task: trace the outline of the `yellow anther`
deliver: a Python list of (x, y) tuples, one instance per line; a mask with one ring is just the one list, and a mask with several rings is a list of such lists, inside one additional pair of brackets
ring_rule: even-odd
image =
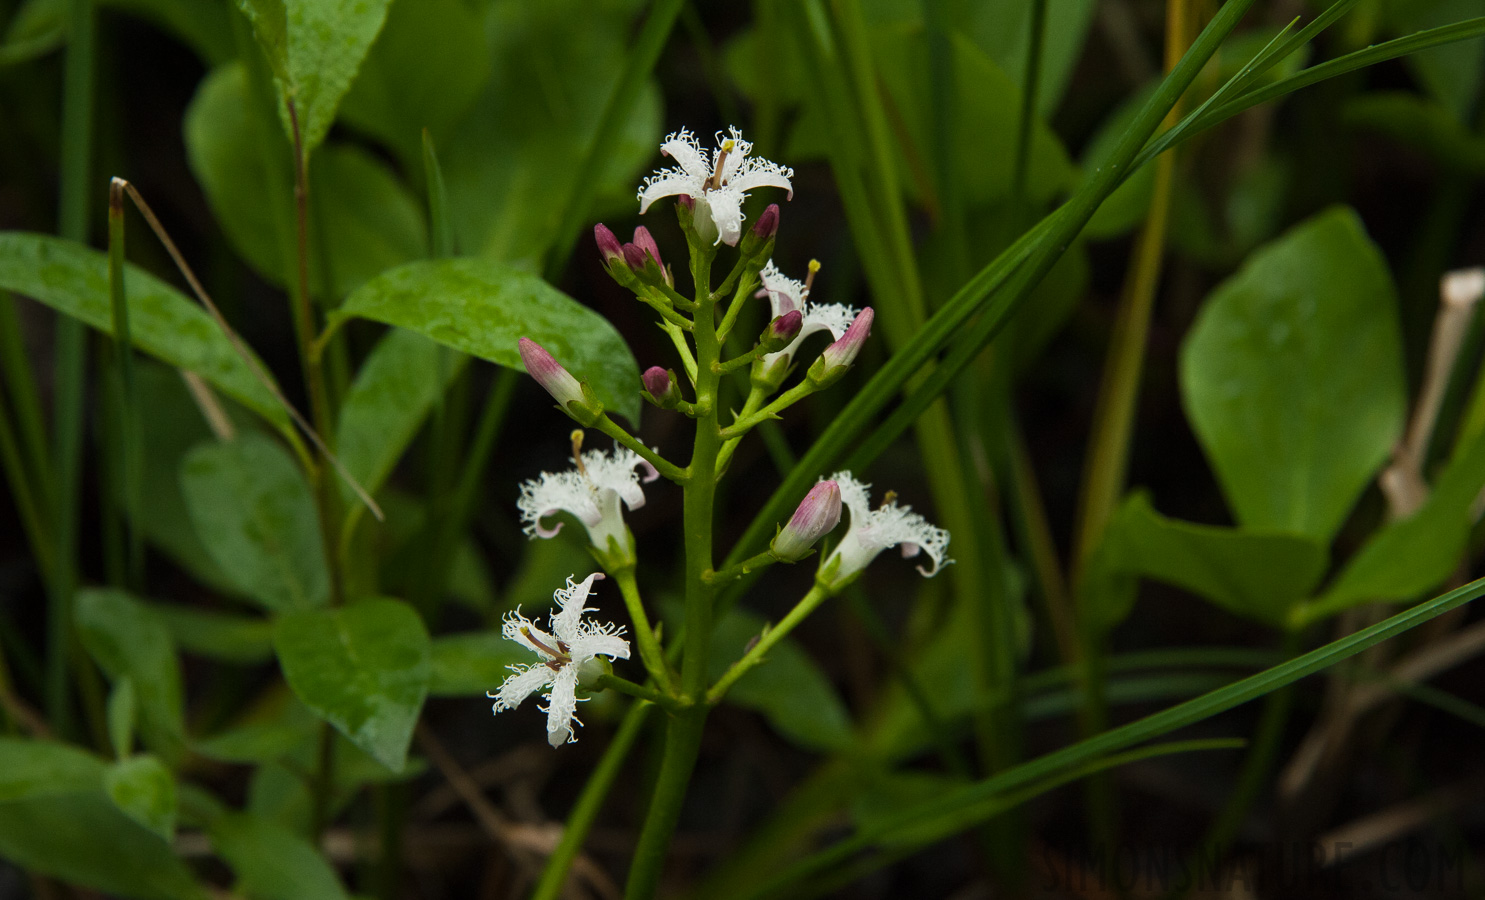
[(898, 493), (893, 490), (888, 490), (884, 496), (881, 506), (885, 507), (895, 502)]
[(574, 429), (571, 433), (570, 437), (572, 450), (572, 455), (579, 473), (587, 475), (581, 452), (584, 440), (584, 431), (581, 429)]
[(816, 259), (811, 259), (808, 265), (807, 274), (804, 284), (803, 293), (807, 295), (812, 288), (813, 282), (817, 273), (821, 268), (821, 263)]

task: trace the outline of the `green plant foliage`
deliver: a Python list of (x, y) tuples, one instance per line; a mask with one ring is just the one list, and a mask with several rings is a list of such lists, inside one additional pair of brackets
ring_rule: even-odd
[(119, 760), (108, 767), (103, 777), (106, 792), (115, 805), (131, 819), (168, 841), (173, 839), (177, 812), (176, 784), (171, 772), (158, 758), (148, 755), (140, 755)]
[(1113, 573), (1146, 577), (1185, 588), (1234, 614), (1283, 628), (1292, 609), (1309, 594), (1326, 570), (1329, 561), (1325, 546), (1316, 539), (1292, 534), (1267, 534), (1179, 521), (1156, 513), (1147, 494), (1139, 492), (1126, 500), (1106, 530), (1104, 563)]
[(207, 894), (194, 880), (189, 870), (160, 836), (121, 813), (99, 787), (91, 792), (56, 794), (0, 804), (0, 856), (31, 871), (133, 900), (205, 900)]
[(1395, 292), (1385, 262), (1351, 210), (1335, 208), (1310, 219), (1255, 253), (1239, 272), (1213, 291), (1182, 347), (1180, 376), (1185, 407), (1238, 521), (1246, 529), (1307, 535), (1325, 542), (1331, 538), (1400, 435), (1406, 405)]
[(232, 17), (236, 15), (227, 3), (193, 0), (99, 0), (101, 5), (143, 18), (176, 35), (208, 65), (220, 64), (234, 56)]
[(278, 83), (285, 135), (294, 133), (288, 112), (282, 101), (292, 100), (296, 107), (306, 157), (321, 143), (335, 118), (337, 108), (352, 83), (363, 60), (382, 27), (391, 0), (238, 0), (238, 5), (253, 24), (253, 30)]
[[(843, 701), (817, 664), (795, 642), (786, 639), (771, 650), (768, 659), (737, 681), (727, 695), (728, 702), (761, 713), (779, 733), (800, 746), (819, 751), (841, 751), (853, 744), (851, 719)], [(711, 655), (712, 679), (719, 677), (733, 661), (740, 657), (749, 641), (758, 635), (765, 624), (762, 618), (743, 610), (735, 610), (716, 624)]]
[(578, 379), (587, 381), (607, 408), (637, 423), (640, 404), (638, 367), (627, 345), (606, 320), (533, 275), (494, 261), (464, 258), (415, 262), (386, 272), (356, 290), (333, 316), (334, 321), (360, 316), (414, 331), (455, 349), (522, 372), (517, 340), (527, 336), (543, 346)]
[[(1472, 123), (1485, 65), (1481, 41), (1462, 42), (1409, 55), (1407, 62), (1425, 89), (1441, 102), (1463, 123)], [(1383, 0), (1382, 4), (1394, 32), (1401, 35), (1454, 23), (1473, 17), (1485, 16), (1485, 3), (1480, 0)]]
[(263, 663), (272, 657), (272, 623), (270, 619), (221, 612), (174, 604), (152, 604), (151, 608), (156, 618), (166, 626), (175, 642), (183, 651), (211, 659), (241, 664)]
[(336, 609), (296, 611), (278, 617), (274, 644), (286, 679), (303, 703), (334, 726), (394, 773), (403, 770), (407, 749), (430, 681), (430, 640), (421, 619), (412, 608), (398, 600), (374, 598)]
[(66, 794), (95, 792), (101, 789), (105, 764), (90, 754), (64, 744), (0, 736), (0, 803)]
[[(599, 172), (584, 172), (581, 165), (623, 66), (631, 5), (595, 4), (580, 0), (553, 0), (541, 3), (500, 3), (488, 5), (484, 27), (487, 54), (494, 66), (483, 92), (447, 139), (438, 144), (458, 253), (494, 258), (535, 270), (558, 237), (565, 202), (581, 179), (596, 179), (596, 215), (610, 210), (636, 212), (635, 187), (661, 138), (660, 91), (647, 83), (618, 134), (599, 154)], [(541, 89), (532, 90), (534, 74)]]
[(334, 870), (305, 838), (282, 826), (254, 815), (242, 813), (229, 813), (218, 818), (211, 825), (209, 831), (213, 847), (229, 864), (238, 877), (238, 888), (245, 895), (256, 900), (345, 900), (347, 895)]
[[(380, 340), (362, 364), (343, 401), (337, 430), (336, 450), (347, 471), (367, 492), (376, 493), (420, 428), (427, 415), (468, 362), (468, 356), (447, 349), (416, 332), (394, 327)], [(354, 502), (354, 493), (342, 480), (342, 494), (348, 503)]]
[(414, 3), (392, 2), (385, 25), (365, 59), (353, 85), (342, 103), (340, 114), (345, 123), (394, 147), (406, 165), (418, 160), (421, 154), (420, 132), (426, 127), (439, 144), (482, 92), (493, 65), (487, 46), (486, 26), (474, 7), (459, 0), (420, 0)]
[[(247, 67), (233, 62), (207, 74), (186, 113), (184, 132), (191, 167), (232, 246), (261, 276), (278, 285), (288, 284), (296, 272), (292, 258), (294, 212), (291, 195), (265, 196), (263, 184), (293, 184), (292, 157), (288, 146), (262, 121), (249, 89)], [(427, 227), (420, 204), (386, 164), (367, 151), (354, 145), (328, 144), (310, 163), (312, 242), (325, 241), (324, 251), (310, 254), (310, 288), (317, 296), (339, 298), (386, 268), (427, 255)]]
[(1485, 436), (1476, 435), (1449, 463), (1436, 480), (1427, 502), (1411, 516), (1387, 523), (1375, 533), (1338, 574), (1326, 591), (1314, 601), (1315, 608), (1330, 613), (1368, 601), (1399, 601), (1411, 599), (1441, 584), (1456, 568), (1477, 517), (1471, 510), (1485, 483)]
[[(206, 311), (178, 291), (132, 265), (125, 273), (131, 336), (136, 346), (173, 367), (195, 372), (282, 429), (289, 427), (286, 413), (252, 371)], [(45, 235), (8, 232), (0, 233), (0, 288), (31, 297), (106, 334), (112, 334), (106, 255), (74, 243)]]
[(303, 474), (286, 451), (266, 437), (246, 433), (230, 443), (203, 443), (186, 456), (181, 471), (182, 490), (201, 541), (223, 572), (246, 594), (270, 610), (300, 609), (324, 605), (329, 599), (330, 584), (318, 515)]
[(531, 653), (519, 644), (506, 639), (497, 630), (439, 637), (433, 640), (431, 650), (431, 673), (429, 693), (434, 696), (480, 696), (495, 689), (510, 675), (509, 665), (528, 664), (532, 661)]
[(110, 589), (94, 589), (79, 592), (76, 599), (76, 618), (79, 635), (94, 660), (114, 680), (131, 679), (137, 696), (143, 735), (149, 745), (168, 760), (178, 759), (184, 738), (183, 691), (179, 663), (169, 631), (149, 606), (121, 591)]
[(60, 47), (65, 41), (67, 17), (66, 5), (61, 0), (26, 0), (12, 16), (0, 42), (0, 67), (21, 64), (45, 55)]
[(1392, 92), (1373, 92), (1352, 98), (1345, 107), (1345, 118), (1351, 123), (1376, 130), (1404, 143), (1422, 150), (1435, 160), (1456, 171), (1478, 175), (1485, 174), (1485, 141), (1474, 134), (1440, 101), (1400, 91)]

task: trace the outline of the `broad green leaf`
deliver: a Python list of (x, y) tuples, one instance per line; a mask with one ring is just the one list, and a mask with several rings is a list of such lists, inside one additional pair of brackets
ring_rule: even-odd
[[(728, 702), (761, 713), (778, 732), (798, 745), (819, 751), (844, 751), (853, 745), (853, 733), (849, 713), (833, 686), (815, 662), (793, 640), (785, 639), (773, 649), (766, 660), (736, 682), (726, 696)], [(718, 622), (714, 633), (711, 654), (711, 680), (720, 677), (731, 663), (741, 656), (748, 642), (760, 633), (764, 625), (762, 618), (742, 610), (735, 610)]]
[(354, 84), (342, 102), (341, 117), (345, 123), (376, 137), (395, 149), (407, 164), (419, 159), (421, 149), (421, 132), (426, 127), (441, 146), (449, 131), (481, 93), (492, 69), (483, 22), (472, 6), (459, 0), (419, 0), (392, 4), (381, 32), (366, 57)]
[(524, 371), (518, 352), (518, 338), (528, 337), (542, 345), (578, 378), (589, 383), (607, 408), (635, 423), (639, 413), (639, 374), (633, 356), (615, 329), (602, 317), (535, 276), (491, 260), (464, 258), (414, 262), (386, 272), (358, 288), (332, 316), (332, 323), (351, 317), (369, 318), (420, 333), (450, 347), (509, 368)]
[(357, 745), (395, 773), (401, 771), (430, 678), (430, 639), (418, 613), (401, 601), (377, 597), (334, 609), (297, 611), (281, 615), (276, 622), (275, 646), (286, 680), (306, 706), (331, 723)]
[(1344, 108), (1345, 120), (1351, 123), (1379, 131), (1396, 140), (1424, 151), (1431, 157), (1451, 169), (1478, 175), (1485, 172), (1485, 142), (1462, 123), (1442, 102), (1401, 91), (1365, 93), (1348, 101)]
[(205, 900), (207, 895), (186, 866), (161, 837), (123, 814), (99, 786), (90, 792), (52, 795), (0, 803), (0, 857), (23, 869), (122, 898), (137, 900)]
[(64, 794), (97, 792), (101, 789), (105, 764), (96, 757), (71, 746), (53, 742), (0, 736), (0, 805), (19, 800)]
[[(362, 364), (342, 403), (336, 443), (337, 454), (353, 478), (370, 493), (375, 493), (398, 462), (432, 408), (468, 361), (467, 355), (449, 350), (417, 332), (394, 328), (386, 333)], [(349, 503), (355, 496), (342, 479), (342, 494)]]
[(130, 818), (167, 841), (173, 839), (177, 809), (176, 784), (171, 772), (158, 758), (148, 755), (138, 755), (111, 764), (103, 775), (106, 792), (115, 805)]
[[(278, 83), (281, 99), (294, 101), (306, 155), (321, 143), (335, 118), (337, 108), (356, 77), (357, 71), (383, 24), (391, 0), (238, 0), (238, 5), (248, 17)], [(286, 107), (281, 113), (286, 135), (293, 134)]]
[(268, 619), (171, 604), (152, 604), (152, 608), (157, 618), (164, 623), (176, 643), (183, 651), (219, 661), (247, 664), (263, 662), (272, 657), (272, 622)]
[[(484, 27), (487, 55), (495, 63), (482, 95), (438, 148), (458, 253), (488, 257), (538, 271), (562, 224), (565, 203), (578, 178), (590, 175), (579, 171), (610, 96), (623, 69), (634, 6), (627, 4), (596, 4), (583, 0), (550, 0), (540, 3), (487, 3)], [(637, 212), (636, 190), (646, 167), (654, 161), (661, 136), (661, 93), (652, 83), (646, 84), (616, 139), (601, 154), (593, 219), (609, 211), (631, 216)]]
[(132, 754), (137, 717), (137, 697), (132, 678), (126, 676), (116, 680), (110, 692), (106, 711), (110, 742), (116, 758), (122, 759)]
[(287, 757), (301, 746), (309, 746), (316, 753), (320, 719), (297, 699), (291, 691), (279, 686), (278, 691), (270, 696), (268, 702), (254, 707), (247, 716), (221, 731), (193, 742), (192, 749), (208, 758), (226, 762), (263, 764), (278, 761)]
[(510, 675), (509, 665), (532, 663), (533, 657), (529, 650), (515, 642), (507, 640), (497, 630), (439, 637), (432, 641), (430, 696), (478, 696), (494, 690)]
[[(137, 522), (147, 540), (205, 585), (226, 594), (239, 595), (241, 590), (222, 572), (200, 541), (183, 497), (179, 477), (183, 458), (189, 450), (213, 435), (178, 371), (144, 358), (135, 368), (135, 387), (139, 408), (151, 412), (139, 418), (141, 473), (141, 495), (149, 500), (138, 509)], [(248, 419), (235, 404), (219, 396), (223, 409), (238, 428), (245, 427)], [(114, 486), (122, 504), (123, 485)]]
[(1315, 606), (1332, 613), (1361, 602), (1409, 600), (1442, 583), (1460, 565), (1475, 518), (1471, 509), (1485, 482), (1485, 436), (1476, 435), (1450, 462), (1438, 478), (1426, 503), (1410, 517), (1390, 522), (1377, 531), (1349, 561), (1322, 596), (1315, 601)]
[(209, 833), (214, 849), (231, 867), (238, 877), (238, 890), (254, 900), (342, 900), (348, 896), (334, 870), (309, 841), (287, 828), (251, 814), (229, 812), (212, 823)]
[(1127, 499), (1110, 524), (1104, 538), (1110, 555), (1107, 563), (1119, 572), (1150, 578), (1190, 590), (1232, 613), (1278, 627), (1285, 625), (1289, 611), (1306, 596), (1324, 574), (1328, 561), (1325, 545), (1312, 538), (1287, 534), (1263, 534), (1228, 528), (1195, 524), (1168, 518), (1155, 511), (1147, 494), (1140, 492)]
[(89, 589), (77, 593), (75, 615), (79, 636), (95, 661), (114, 680), (129, 678), (137, 695), (143, 736), (153, 749), (172, 760), (178, 757), (184, 737), (183, 692), (179, 662), (169, 631), (148, 605), (119, 590), (111, 589)]
[[(135, 346), (172, 366), (196, 373), (281, 428), (289, 427), (286, 413), (205, 311), (180, 292), (136, 267), (128, 266), (125, 277), (131, 333)], [(5, 231), (0, 234), (0, 288), (31, 297), (106, 334), (112, 334), (106, 254), (52, 236)]]
[(230, 443), (201, 444), (186, 457), (181, 472), (182, 489), (200, 539), (225, 574), (244, 592), (268, 608), (277, 611), (321, 606), (329, 600), (329, 579), (318, 516), (306, 479), (286, 450), (266, 437), (246, 433)]
[[(1095, 0), (1046, 0), (1045, 23), (1038, 79), (1037, 113), (1044, 118), (1050, 117), (1057, 108), (1080, 58), (1096, 5)], [(1034, 0), (1002, 0), (1002, 2), (968, 4), (967, 34), (1004, 71), (1012, 76), (1019, 88), (1025, 72), (1031, 37), (1030, 16)], [(957, 86), (960, 91), (979, 90), (979, 84), (960, 82)]]
[(1352, 210), (1335, 208), (1311, 218), (1253, 254), (1243, 268), (1212, 292), (1183, 345), (1180, 370), (1184, 406), (1239, 523), (1248, 530), (1306, 535), (1328, 543), (1389, 452), (1401, 429), (1406, 405), (1396, 294), (1387, 265)]
[[(1406, 62), (1427, 91), (1447, 106), (1460, 123), (1473, 123), (1474, 108), (1479, 96), (1482, 76), (1485, 72), (1485, 42), (1469, 40), (1408, 55)], [(1394, 33), (1400, 36), (1485, 15), (1485, 0), (1384, 0), (1383, 5)]]
[[(266, 280), (284, 286), (293, 275), (295, 262), (285, 258), (287, 244), (280, 228), (293, 227), (292, 195), (265, 194), (264, 184), (292, 185), (292, 158), (286, 145), (260, 120), (249, 90), (247, 70), (240, 62), (217, 67), (203, 80), (185, 115), (184, 132), (191, 170), (204, 191), (215, 216), (235, 250)], [(323, 240), (324, 248), (311, 247), (310, 284), (316, 296), (339, 298), (383, 269), (426, 255), (427, 233), (421, 205), (385, 163), (359, 147), (331, 144), (311, 159), (310, 192), (314, 243)], [(260, 146), (265, 134), (279, 151), (266, 156)]]

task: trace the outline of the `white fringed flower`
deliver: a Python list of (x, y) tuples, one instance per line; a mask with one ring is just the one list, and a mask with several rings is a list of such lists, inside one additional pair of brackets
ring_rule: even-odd
[(882, 551), (900, 545), (903, 558), (911, 558), (924, 551), (932, 559), (933, 569), (917, 568), (926, 577), (933, 577), (944, 566), (954, 562), (945, 556), (950, 537), (947, 531), (932, 524), (906, 506), (899, 506), (891, 496), (879, 507), (871, 509), (868, 491), (871, 485), (860, 483), (848, 470), (831, 475), (830, 479), (838, 484), (842, 499), (850, 514), (849, 528), (841, 542), (822, 563), (820, 570), (830, 587), (841, 587), (855, 577)]
[(496, 692), (486, 694), (495, 700), (494, 713), (516, 708), (530, 695), (545, 688), (548, 742), (553, 748), (575, 740), (571, 723), (582, 724), (575, 716), (580, 670), (600, 653), (614, 659), (629, 659), (629, 643), (622, 638), (623, 627), (583, 619), (583, 613), (593, 611), (584, 606), (594, 580), (603, 578), (602, 573), (593, 573), (579, 584), (568, 578), (566, 587), (553, 593), (559, 610), (549, 616), (550, 634), (536, 627), (517, 610), (506, 615), (502, 631), (504, 638), (517, 642), (536, 654), (539, 662), (524, 667), (515, 665), (509, 667), (512, 671)]
[(658, 171), (647, 178), (639, 192), (642, 214), (660, 197), (684, 194), (695, 201), (695, 220), (699, 233), (704, 223), (713, 223), (717, 232), (716, 239), (735, 247), (741, 236), (743, 218), (741, 207), (748, 191), (768, 185), (786, 190), (792, 199), (792, 170), (764, 159), (750, 157), (751, 143), (743, 140), (738, 129), (733, 126), (725, 139), (720, 131), (716, 136), (718, 149), (710, 154), (701, 148), (696, 138), (686, 129), (669, 135), (661, 146), (661, 153), (675, 160), (677, 167)]
[(595, 547), (604, 552), (610, 551), (610, 538), (615, 540), (622, 554), (633, 556), (632, 542), (623, 520), (620, 503), (632, 510), (640, 508), (646, 502), (637, 468), (644, 469), (643, 483), (649, 483), (659, 477), (654, 467), (628, 448), (616, 447), (611, 451), (593, 450), (573, 456), (575, 468), (558, 473), (544, 472), (537, 478), (524, 481), (517, 503), (528, 537), (551, 538), (560, 531), (563, 523), (558, 522), (552, 527), (543, 526), (543, 519), (564, 511), (571, 513), (584, 524)]
[(803, 316), (800, 331), (789, 345), (782, 350), (764, 357), (764, 368), (770, 368), (778, 360), (790, 361), (801, 343), (810, 335), (822, 331), (828, 331), (834, 341), (841, 338), (858, 313), (854, 308), (839, 304), (813, 304), (809, 302), (810, 289), (804, 283), (784, 276), (771, 259), (760, 273), (761, 286), (755, 297), (768, 297), (774, 319), (791, 312), (799, 311)]

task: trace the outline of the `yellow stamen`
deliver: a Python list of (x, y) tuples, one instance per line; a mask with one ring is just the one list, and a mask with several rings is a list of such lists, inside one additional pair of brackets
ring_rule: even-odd
[(807, 275), (804, 283), (803, 294), (808, 295), (811, 289), (816, 275), (821, 268), (821, 263), (816, 259), (811, 259), (808, 265)]
[(572, 449), (572, 455), (577, 468), (580, 473), (586, 476), (586, 470), (581, 453), (584, 440), (584, 431), (581, 429), (574, 429), (571, 433), (570, 437)]
[[(556, 658), (563, 663), (570, 662), (570, 657), (565, 653), (547, 646), (535, 637), (532, 633), (529, 627), (523, 626), (519, 629), (524, 637), (539, 649)], [(560, 668), (560, 665), (554, 665), (550, 661), (546, 664), (554, 670)]]
[(881, 507), (885, 507), (895, 502), (898, 495), (896, 491), (892, 490), (888, 490), (884, 495)]
[(712, 190), (719, 188), (723, 182), (722, 173), (725, 162), (729, 154), (734, 150), (736, 145), (734, 140), (728, 139), (722, 143), (717, 155), (713, 172), (704, 184), (705, 189)]

